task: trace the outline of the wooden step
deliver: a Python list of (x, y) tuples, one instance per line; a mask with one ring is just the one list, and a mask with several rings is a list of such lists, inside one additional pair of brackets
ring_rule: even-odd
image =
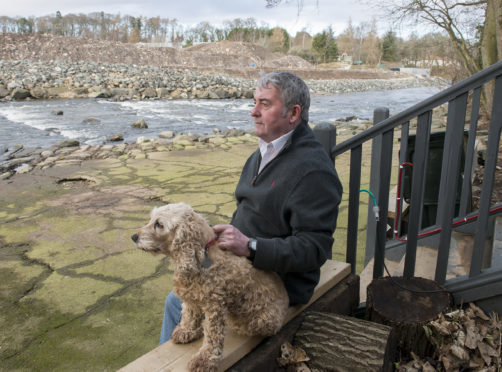
[[(137, 372), (141, 371), (148, 372), (162, 371), (183, 372), (187, 371), (187, 365), (192, 356), (198, 351), (202, 343), (202, 339), (189, 344), (175, 344), (171, 341), (166, 342), (122, 368), (119, 372)], [(307, 305), (298, 305), (290, 308), (285, 323), (290, 321), (321, 296), (350, 274), (350, 264), (329, 260), (321, 267), (321, 276), (320, 281), (315, 290), (312, 298)], [(226, 336), (222, 359), (220, 362), (219, 371), (223, 371), (229, 368), (259, 344), (264, 338), (260, 336), (251, 337), (238, 335), (229, 330)]]

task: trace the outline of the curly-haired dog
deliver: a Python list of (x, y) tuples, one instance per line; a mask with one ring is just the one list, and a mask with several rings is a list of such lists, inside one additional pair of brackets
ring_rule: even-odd
[[(188, 343), (204, 336), (203, 344), (198, 352), (190, 361), (189, 366), (190, 371), (211, 371), (216, 369), (222, 354), (224, 343), (224, 331), (226, 323), (237, 333), (248, 335), (272, 335), (279, 331), (284, 321), (288, 306), (288, 296), (280, 277), (275, 273), (255, 269), (247, 258), (237, 256), (230, 252), (221, 250), (215, 243), (215, 233), (203, 217), (194, 212), (188, 204), (176, 203), (153, 209), (150, 222), (131, 237), (138, 248), (151, 253), (163, 253), (170, 258), (174, 268), (174, 292), (183, 302), (181, 323), (176, 327), (171, 336), (174, 343)], [(202, 264), (207, 255), (212, 263), (209, 267)]]

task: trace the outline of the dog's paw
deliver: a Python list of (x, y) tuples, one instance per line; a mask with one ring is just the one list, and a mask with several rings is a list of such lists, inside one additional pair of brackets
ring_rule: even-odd
[(212, 372), (217, 371), (218, 362), (220, 358), (218, 356), (212, 355), (208, 350), (201, 349), (190, 361), (188, 367), (190, 372)]
[(171, 335), (171, 339), (172, 339), (174, 343), (184, 344), (189, 343), (202, 337), (203, 335), (203, 330), (201, 326), (197, 329), (192, 329), (184, 328), (178, 325), (175, 329)]

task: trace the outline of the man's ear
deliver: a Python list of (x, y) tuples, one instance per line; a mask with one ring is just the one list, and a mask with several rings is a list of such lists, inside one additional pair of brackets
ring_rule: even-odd
[(290, 124), (296, 124), (301, 121), (301, 108), (299, 104), (292, 106), (291, 111)]

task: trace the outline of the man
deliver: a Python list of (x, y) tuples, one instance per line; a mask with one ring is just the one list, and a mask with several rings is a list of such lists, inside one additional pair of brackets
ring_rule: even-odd
[[(310, 104), (310, 95), (307, 85), (296, 75), (286, 72), (273, 72), (260, 77), (255, 94), (255, 105), (251, 113), (255, 123), (255, 134), (259, 139), (259, 149), (250, 156), (245, 165), (235, 192), (237, 208), (229, 225), (215, 225), (213, 229), (217, 235), (220, 248), (232, 251), (236, 255), (248, 257), (256, 268), (276, 271), (284, 282), (291, 305), (308, 303), (320, 278), (320, 267), (330, 257), (342, 188), (333, 164), (308, 125), (308, 112)], [(181, 303), (172, 292), (167, 298), (160, 343), (167, 341), (181, 317)]]

